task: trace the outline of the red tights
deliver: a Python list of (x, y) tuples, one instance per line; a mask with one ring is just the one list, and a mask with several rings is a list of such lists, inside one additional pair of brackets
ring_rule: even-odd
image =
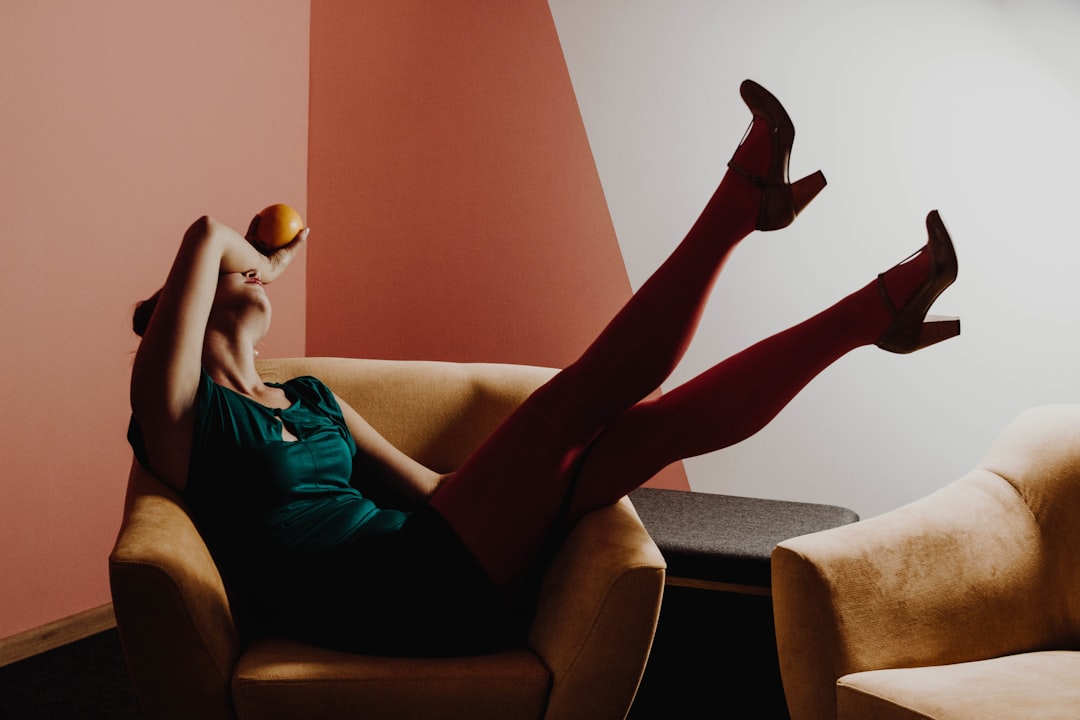
[[(732, 249), (753, 230), (762, 191), (741, 175), (730, 170), (683, 242), (620, 311), (581, 357), (529, 397), (443, 486), (432, 501), (496, 582), (511, 590), (523, 580), (554, 524), (562, 519), (570, 523), (592, 509), (614, 502), (671, 462), (733, 445), (759, 431), (815, 376), (850, 350), (876, 342), (894, 318), (874, 281), (817, 315), (754, 345), (656, 399), (644, 400), (667, 378), (681, 358), (696, 330), (705, 302)], [(899, 306), (925, 278), (929, 262), (921, 254), (888, 272), (885, 279), (891, 298)], [(769, 144), (755, 123), (735, 158), (746, 168), (765, 167)]]

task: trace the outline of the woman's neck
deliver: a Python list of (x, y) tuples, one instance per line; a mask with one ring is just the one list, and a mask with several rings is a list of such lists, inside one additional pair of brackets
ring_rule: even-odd
[(266, 387), (257, 371), (255, 364), (256, 353), (253, 344), (243, 339), (207, 332), (204, 342), (202, 361), (205, 370), (216, 383), (252, 397), (258, 397), (265, 391)]

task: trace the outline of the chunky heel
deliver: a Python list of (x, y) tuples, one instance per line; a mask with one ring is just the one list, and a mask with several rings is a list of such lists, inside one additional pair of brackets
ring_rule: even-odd
[(878, 287), (882, 297), (893, 313), (894, 320), (877, 342), (877, 346), (890, 352), (904, 354), (913, 352), (960, 335), (960, 320), (956, 317), (928, 315), (928, 310), (940, 294), (955, 281), (958, 274), (958, 263), (954, 247), (937, 210), (930, 212), (927, 217), (928, 244), (918, 252), (930, 252), (931, 268), (926, 279), (903, 308), (897, 310), (889, 297), (884, 280), (886, 273), (879, 274)]
[(745, 80), (740, 87), (740, 94), (753, 116), (752, 123), (762, 121), (769, 130), (772, 146), (772, 153), (768, 172), (763, 176), (755, 174), (738, 164), (733, 156), (728, 166), (762, 189), (762, 197), (755, 228), (761, 230), (776, 230), (790, 225), (795, 218), (826, 185), (825, 175), (820, 170), (792, 184), (788, 179), (788, 164), (795, 134), (794, 126), (782, 104), (770, 92), (751, 80)]
[(918, 341), (911, 351), (917, 351), (957, 336), (961, 333), (959, 317), (935, 315), (928, 315), (922, 325)]
[(791, 185), (792, 199), (794, 213), (795, 217), (826, 187), (827, 182), (823, 173), (820, 170), (796, 182)]

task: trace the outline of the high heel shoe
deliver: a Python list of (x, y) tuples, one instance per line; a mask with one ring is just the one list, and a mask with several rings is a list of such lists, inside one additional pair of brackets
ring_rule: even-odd
[(734, 157), (727, 165), (763, 190), (756, 226), (758, 230), (774, 230), (788, 226), (801, 211), (826, 185), (825, 175), (820, 170), (791, 184), (788, 178), (788, 165), (795, 132), (793, 124), (783, 106), (770, 92), (751, 80), (745, 80), (740, 87), (740, 94), (753, 115), (753, 122), (764, 121), (770, 132), (772, 152), (769, 170), (764, 176), (758, 176), (736, 163)]
[(931, 268), (927, 278), (903, 307), (898, 311), (889, 297), (884, 280), (885, 272), (878, 276), (879, 291), (893, 314), (894, 320), (876, 344), (881, 348), (894, 353), (910, 353), (956, 336), (960, 334), (960, 318), (926, 314), (931, 305), (942, 292), (955, 281), (958, 273), (958, 262), (951, 240), (938, 212), (934, 210), (929, 213), (926, 220), (928, 235), (928, 244), (900, 264), (925, 251), (930, 252)]

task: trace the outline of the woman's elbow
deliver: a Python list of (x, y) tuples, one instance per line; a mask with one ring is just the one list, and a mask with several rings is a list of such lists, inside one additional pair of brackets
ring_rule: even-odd
[(213, 218), (208, 215), (203, 215), (193, 222), (186, 231), (184, 237), (186, 241), (203, 239), (210, 236), (214, 231), (217, 223)]

